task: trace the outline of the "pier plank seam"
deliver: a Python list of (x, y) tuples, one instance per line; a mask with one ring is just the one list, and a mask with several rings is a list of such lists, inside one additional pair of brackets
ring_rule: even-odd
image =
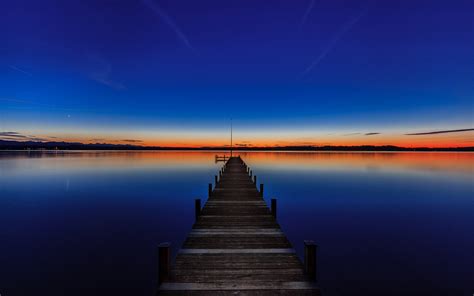
[(200, 201), (196, 203), (196, 221), (177, 255), (175, 264), (165, 276), (160, 277), (158, 295), (237, 295), (310, 295), (320, 295), (319, 288), (305, 270), (306, 268), (297, 256), (291, 244), (277, 223), (275, 209), (268, 208), (250, 170), (240, 157), (230, 157), (224, 165), (213, 190), (209, 189), (209, 197), (204, 207), (200, 209)]

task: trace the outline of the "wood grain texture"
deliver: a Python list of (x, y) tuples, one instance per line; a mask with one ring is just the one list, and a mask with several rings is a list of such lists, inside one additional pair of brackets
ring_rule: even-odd
[(320, 295), (319, 288), (312, 282), (308, 280), (301, 262), (257, 189), (256, 185), (247, 170), (247, 166), (240, 157), (232, 157), (227, 162), (221, 178), (217, 183), (177, 256), (169, 278), (159, 288), (159, 295)]

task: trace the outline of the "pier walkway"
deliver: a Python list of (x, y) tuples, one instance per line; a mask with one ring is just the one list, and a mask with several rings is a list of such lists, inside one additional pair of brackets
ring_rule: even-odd
[(310, 241), (305, 241), (305, 260), (304, 264), (299, 260), (294, 250), (276, 220), (276, 200), (272, 200), (272, 208), (268, 208), (263, 198), (263, 185), (257, 191), (256, 178), (240, 157), (231, 157), (216, 177), (216, 185), (214, 189), (210, 183), (209, 198), (201, 210), (200, 200), (196, 200), (196, 221), (176, 258), (174, 265), (170, 265), (169, 243), (160, 245), (159, 256), (160, 263), (159, 288), (158, 295), (320, 295), (319, 290), (315, 283), (316, 271), (316, 245)]

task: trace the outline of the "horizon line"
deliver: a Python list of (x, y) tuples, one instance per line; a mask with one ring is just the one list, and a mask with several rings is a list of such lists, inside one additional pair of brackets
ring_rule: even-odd
[[(0, 150), (25, 150), (29, 149), (34, 150), (79, 150), (83, 149), (90, 150), (169, 150), (216, 150), (223, 151), (230, 150), (230, 145), (218, 146), (148, 146), (128, 144), (96, 143), (67, 142), (63, 141), (20, 141), (4, 140), (0, 139)], [(365, 144), (363, 145), (293, 145), (251, 146), (240, 146), (232, 147), (232, 150), (243, 151), (281, 150), (294, 151), (303, 151), (326, 150), (336, 149), (337, 150), (367, 150), (372, 151), (378, 149), (401, 150), (453, 150), (474, 151), (474, 146), (457, 146), (435, 147), (424, 146), (410, 147), (387, 144), (381, 145), (373, 145)]]

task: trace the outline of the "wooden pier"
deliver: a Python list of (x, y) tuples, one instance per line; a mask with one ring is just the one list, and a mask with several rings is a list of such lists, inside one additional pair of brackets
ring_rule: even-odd
[(216, 163), (221, 162), (225, 162), (229, 160), (230, 158), (230, 156), (222, 155), (223, 156), (217, 155), (215, 155), (215, 161)]
[(196, 221), (177, 256), (173, 267), (170, 263), (170, 243), (161, 244), (159, 248), (159, 295), (321, 295), (316, 283), (316, 245), (311, 241), (305, 241), (305, 252), (304, 265), (298, 258), (291, 244), (281, 230), (276, 218), (276, 200), (272, 199), (270, 209), (263, 200), (263, 183), (257, 191), (257, 179), (240, 157), (231, 157), (215, 178), (215, 188), (209, 183), (209, 198), (201, 210), (201, 199), (195, 200), (196, 212)]

